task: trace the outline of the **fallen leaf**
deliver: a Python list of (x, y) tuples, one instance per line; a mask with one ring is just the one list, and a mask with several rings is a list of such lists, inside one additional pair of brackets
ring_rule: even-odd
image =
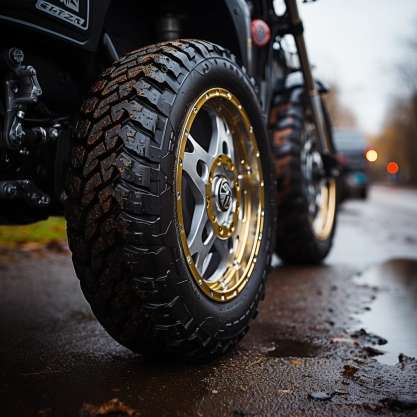
[(343, 376), (348, 377), (350, 378), (354, 376), (359, 369), (359, 368), (356, 367), (351, 365), (345, 365), (343, 371)]
[(95, 405), (86, 403), (83, 404), (80, 415), (82, 417), (99, 417), (104, 416), (117, 415), (121, 417), (137, 417), (138, 415), (137, 411), (129, 407), (118, 399), (116, 398), (99, 405)]
[(291, 359), (287, 361), (292, 365), (298, 367), (296, 366), (300, 366), (304, 363), (302, 359), (297, 358), (293, 358), (295, 359)]

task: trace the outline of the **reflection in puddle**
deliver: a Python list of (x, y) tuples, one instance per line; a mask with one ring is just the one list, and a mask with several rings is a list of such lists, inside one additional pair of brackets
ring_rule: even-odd
[(371, 310), (364, 313), (360, 318), (365, 329), (369, 332), (382, 336), (389, 342), (380, 348), (386, 353), (378, 357), (378, 361), (388, 364), (397, 364), (400, 353), (417, 358), (417, 260), (407, 259), (395, 259), (387, 262), (366, 272), (356, 280), (358, 284), (378, 287), (379, 291), (375, 300), (371, 305)]
[(310, 343), (301, 341), (284, 339), (285, 340), (278, 340), (274, 342), (268, 347), (263, 350), (268, 356), (275, 357), (285, 358), (290, 357), (296, 357), (300, 358), (309, 357), (314, 357), (318, 354), (319, 350), (319, 346), (314, 345)]

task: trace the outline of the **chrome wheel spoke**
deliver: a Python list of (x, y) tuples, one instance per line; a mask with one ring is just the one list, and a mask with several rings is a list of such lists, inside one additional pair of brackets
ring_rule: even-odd
[[(207, 174), (208, 168), (213, 158), (195, 140), (189, 133), (188, 139), (191, 143), (193, 148), (193, 152), (185, 152), (183, 159), (183, 170), (188, 174), (192, 187), (194, 195), (198, 203), (202, 203), (204, 201), (205, 191), (205, 186), (207, 179)], [(198, 164), (202, 163), (202, 172), (200, 176), (198, 170)]]
[(203, 239), (203, 232), (207, 224), (208, 220), (207, 213), (204, 204), (200, 204), (195, 207), (195, 209), (192, 220), (191, 225), (190, 231), (187, 239), (189, 248), (191, 255), (195, 254), (201, 250), (204, 244)]
[(233, 138), (229, 129), (225, 121), (218, 115), (214, 113), (211, 113), (212, 125), (213, 133), (210, 141), (209, 154), (215, 157), (223, 153), (227, 155), (234, 161), (234, 151)]

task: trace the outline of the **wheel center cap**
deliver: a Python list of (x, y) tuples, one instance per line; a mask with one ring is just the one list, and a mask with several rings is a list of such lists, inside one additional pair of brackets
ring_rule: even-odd
[(232, 189), (229, 182), (226, 178), (222, 178), (218, 183), (218, 188), (216, 193), (217, 195), (217, 204), (221, 211), (226, 212), (230, 207), (232, 203)]
[(206, 186), (206, 205), (208, 217), (213, 227), (215, 234), (221, 239), (227, 239), (233, 234), (238, 223), (238, 219), (240, 204), (240, 186), (238, 182), (237, 173), (236, 169), (231, 159), (227, 155), (221, 154), (212, 162), (210, 169), (208, 179)]

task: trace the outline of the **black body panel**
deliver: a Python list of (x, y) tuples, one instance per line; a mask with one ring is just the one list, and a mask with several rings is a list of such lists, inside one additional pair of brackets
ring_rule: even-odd
[(242, 0), (224, 0), (228, 8), (234, 24), (239, 45), (242, 64), (246, 67), (250, 75), (255, 75), (254, 73), (252, 53), (252, 43), (250, 29), (251, 16), (250, 15), (250, 10), (246, 1)]
[(1, 0), (0, 11), (0, 23), (3, 32), (7, 33), (8, 27), (15, 27), (18, 25), (31, 31), (34, 31), (63, 40), (77, 46), (90, 51), (96, 51), (101, 35), (104, 21), (110, 0)]
[[(14, 29), (18, 26), (26, 33), (35, 32), (45, 35), (44, 40), (51, 39), (51, 36), (69, 43), (76, 47), (93, 52), (96, 51), (104, 28), (106, 17), (109, 18), (108, 13), (110, 4), (113, 3), (115, 10), (124, 8), (130, 14), (142, 8), (145, 12), (150, 5), (142, 5), (127, 0), (123, 6), (118, 2), (110, 0), (0, 0), (0, 27), (2, 32), (6, 34), (9, 28)], [(222, 31), (233, 32), (238, 42), (239, 55), (243, 63), (251, 73), (252, 61), (251, 57), (250, 20), (249, 9), (245, 0), (224, 0), (224, 4), (228, 10), (226, 18), (222, 13), (219, 17), (233, 20), (233, 27), (226, 25)], [(187, 5), (188, 1), (180, 1), (177, 5), (179, 10)], [(152, 6), (160, 3), (162, 9), (167, 8), (167, 3), (163, 1), (158, 1)], [(124, 15), (117, 12), (116, 17), (121, 17)], [(189, 6), (193, 5), (192, 1)]]

